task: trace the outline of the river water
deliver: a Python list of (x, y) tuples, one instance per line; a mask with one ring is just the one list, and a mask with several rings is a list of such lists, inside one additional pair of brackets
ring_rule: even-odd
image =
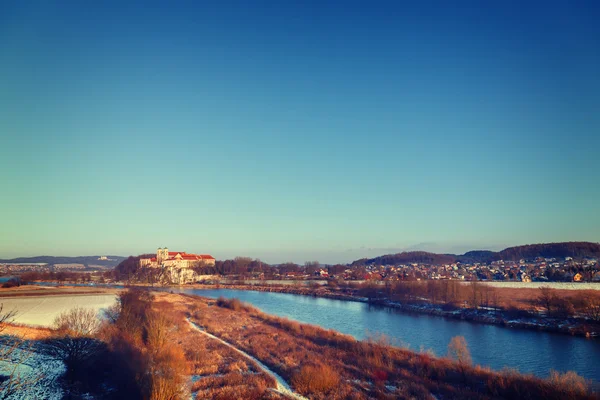
[(215, 298), (219, 297), (236, 298), (251, 304), (268, 313), (335, 330), (351, 335), (358, 339), (365, 339), (371, 335), (385, 334), (397, 344), (407, 346), (413, 350), (432, 350), (438, 357), (447, 354), (447, 346), (452, 336), (464, 336), (468, 344), (474, 363), (500, 370), (505, 367), (513, 368), (523, 373), (532, 373), (546, 378), (552, 369), (562, 372), (572, 370), (588, 379), (600, 382), (600, 341), (560, 334), (507, 328), (495, 325), (486, 325), (434, 316), (409, 314), (372, 307), (365, 303), (336, 300), (289, 294), (222, 289), (201, 289), (169, 288), (170, 291)]

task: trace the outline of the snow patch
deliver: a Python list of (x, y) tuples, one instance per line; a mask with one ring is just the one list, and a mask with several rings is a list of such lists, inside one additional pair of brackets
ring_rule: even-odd
[(116, 295), (112, 294), (99, 294), (97, 295), (82, 295), (66, 296), (60, 295), (33, 297), (22, 297), (0, 298), (0, 303), (6, 311), (16, 311), (16, 315), (11, 321), (15, 323), (36, 326), (48, 327), (52, 326), (55, 318), (61, 313), (77, 307), (90, 308), (99, 311), (106, 309), (116, 302)]
[[(36, 399), (59, 400), (63, 398), (63, 392), (58, 380), (63, 375), (66, 370), (64, 364), (60, 361), (52, 359), (45, 355), (37, 352), (33, 349), (29, 350), (17, 349), (10, 354), (9, 359), (0, 362), (0, 375), (8, 376), (12, 373), (14, 379), (30, 382), (22, 387), (16, 392), (6, 398), (8, 400), (23, 400)], [(5, 392), (8, 388), (10, 382), (7, 380), (0, 383), (0, 393)]]

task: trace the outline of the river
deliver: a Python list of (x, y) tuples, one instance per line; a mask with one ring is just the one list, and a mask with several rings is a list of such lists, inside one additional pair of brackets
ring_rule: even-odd
[(220, 296), (230, 298), (234, 297), (251, 304), (268, 313), (335, 330), (363, 339), (376, 334), (385, 334), (397, 344), (416, 350), (431, 350), (438, 356), (446, 355), (448, 342), (454, 336), (464, 336), (468, 344), (474, 363), (499, 370), (505, 367), (513, 368), (523, 373), (532, 373), (546, 378), (552, 369), (562, 372), (572, 370), (588, 379), (600, 382), (600, 341), (539, 331), (504, 328), (496, 325), (481, 324), (427, 315), (415, 315), (372, 307), (365, 303), (336, 300), (289, 294), (223, 289), (202, 289), (168, 288), (174, 292), (216, 298)]

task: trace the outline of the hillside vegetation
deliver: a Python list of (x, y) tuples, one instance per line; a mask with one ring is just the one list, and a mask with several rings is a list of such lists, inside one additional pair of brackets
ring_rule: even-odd
[(600, 243), (584, 242), (563, 242), (559, 243), (532, 244), (510, 247), (498, 252), (486, 250), (481, 250), (469, 251), (462, 255), (446, 254), (441, 254), (419, 251), (404, 252), (395, 254), (384, 255), (369, 259), (360, 259), (353, 262), (350, 266), (359, 266), (372, 264), (389, 265), (393, 265), (413, 263), (436, 264), (447, 264), (455, 262), (475, 262), (486, 263), (499, 260), (516, 261), (522, 259), (533, 259), (538, 257), (551, 258), (562, 258), (566, 257), (581, 258), (600, 258)]

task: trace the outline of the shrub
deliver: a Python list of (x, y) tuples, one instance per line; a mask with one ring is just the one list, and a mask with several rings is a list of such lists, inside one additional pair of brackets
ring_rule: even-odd
[(462, 366), (471, 364), (471, 358), (465, 338), (462, 336), (454, 336), (451, 340), (448, 346), (448, 354), (449, 358), (456, 360), (458, 364)]
[(508, 318), (509, 319), (524, 319), (533, 317), (533, 313), (525, 309), (523, 309), (519, 308), (511, 303), (504, 310), (504, 317)]
[(596, 298), (593, 298), (586, 302), (584, 310), (583, 309), (584, 314), (587, 318), (597, 322), (600, 322), (600, 299)]
[(573, 371), (569, 371), (562, 374), (556, 371), (552, 370), (548, 379), (551, 385), (553, 385), (562, 398), (569, 399), (582, 397), (586, 396), (589, 391), (589, 384), (585, 379)]
[(340, 382), (340, 377), (338, 373), (329, 366), (321, 364), (308, 364), (303, 366), (292, 376), (291, 381), (294, 388), (299, 392), (306, 395), (315, 394), (327, 394), (338, 386)]
[(241, 302), (238, 298), (227, 299), (223, 297), (219, 297), (216, 302), (217, 306), (230, 309), (236, 311), (243, 311), (245, 312), (258, 311), (257, 309), (248, 304)]
[(570, 300), (562, 298), (555, 298), (553, 301), (553, 309), (551, 313), (552, 316), (558, 318), (567, 318), (573, 316), (575, 312), (574, 306)]
[(156, 312), (150, 312), (147, 318), (145, 327), (146, 329), (146, 342), (149, 348), (158, 351), (167, 345), (171, 336), (171, 331), (172, 325), (168, 317), (164, 314)]
[(187, 362), (183, 350), (178, 346), (168, 346), (159, 350), (153, 359), (150, 367), (151, 377), (150, 387), (151, 386), (150, 400), (167, 400), (182, 399), (185, 394), (187, 376)]
[(79, 337), (65, 336), (44, 341), (46, 353), (53, 358), (64, 362), (67, 371), (66, 372), (67, 379), (72, 380), (77, 379), (78, 373), (86, 370), (93, 364), (93, 360), (102, 352), (105, 350), (106, 346), (104, 343), (96, 339), (88, 337)]
[(95, 310), (87, 308), (76, 307), (68, 311), (63, 312), (56, 317), (54, 321), (54, 327), (63, 334), (75, 337), (88, 337), (93, 335), (99, 330), (101, 323)]

